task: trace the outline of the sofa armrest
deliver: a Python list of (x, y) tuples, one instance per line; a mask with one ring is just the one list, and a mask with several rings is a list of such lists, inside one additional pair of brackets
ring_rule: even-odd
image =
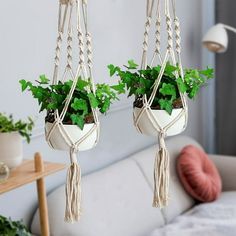
[(209, 156), (210, 158), (215, 164), (219, 172), (222, 179), (222, 190), (225, 191), (231, 191), (235, 190), (236, 192), (236, 157), (223, 155), (214, 155), (210, 154)]

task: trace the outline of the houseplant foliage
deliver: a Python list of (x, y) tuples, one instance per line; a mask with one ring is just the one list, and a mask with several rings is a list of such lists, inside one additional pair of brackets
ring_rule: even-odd
[[(70, 124), (77, 125), (82, 131), (85, 124), (94, 122), (94, 120), (92, 112), (92, 108), (97, 109), (103, 114), (108, 111), (113, 101), (118, 100), (118, 94), (125, 92), (124, 88), (117, 85), (110, 86), (110, 85), (104, 83), (95, 85), (95, 92), (93, 93), (91, 89), (90, 89), (92, 85), (90, 81), (84, 80), (81, 78), (79, 78), (68, 109), (62, 124)], [(40, 107), (40, 112), (47, 110), (47, 115), (45, 119), (46, 122), (54, 122), (54, 111), (58, 109), (59, 115), (63, 109), (66, 99), (73, 83), (72, 79), (65, 82), (58, 81), (58, 84), (54, 85), (49, 84), (49, 79), (45, 75), (41, 75), (34, 86), (32, 82), (24, 80), (20, 80), (22, 91), (29, 90), (34, 98), (37, 99)]]
[(34, 124), (32, 118), (28, 117), (28, 121), (21, 121), (23, 120), (14, 121), (13, 116), (11, 115), (7, 116), (6, 114), (2, 113), (0, 113), (0, 133), (5, 133), (18, 132), (22, 137), (26, 138), (26, 139), (28, 143), (30, 142), (30, 138)]
[[(180, 70), (177, 64), (175, 67), (168, 62), (165, 67), (164, 74), (161, 80), (155, 97), (152, 104), (151, 103), (151, 108), (155, 110), (165, 110), (170, 116), (173, 109), (182, 107), (180, 92), (186, 94), (190, 99), (194, 99), (197, 95), (200, 90), (200, 88), (207, 84), (208, 80), (213, 77), (213, 69), (209, 68), (202, 70), (192, 69), (186, 68), (184, 71), (184, 76), (182, 79), (180, 76)], [(152, 67), (149, 66), (145, 69), (138, 69), (139, 66), (133, 60), (129, 60), (128, 65), (124, 65), (125, 69), (123, 70), (118, 66), (112, 64), (108, 65), (110, 76), (116, 75), (120, 77), (119, 85), (126, 88), (128, 92), (128, 96), (135, 95), (134, 107), (140, 108), (143, 106), (142, 99), (145, 94), (148, 100), (151, 95), (155, 82), (161, 70), (161, 66), (159, 65)]]
[(13, 221), (9, 218), (3, 217), (5, 216), (0, 216), (0, 235), (3, 236), (31, 236), (31, 234), (28, 230), (26, 226), (24, 225), (22, 221)]

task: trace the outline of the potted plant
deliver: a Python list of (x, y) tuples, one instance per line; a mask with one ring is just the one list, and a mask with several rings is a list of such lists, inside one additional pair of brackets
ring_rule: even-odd
[(24, 225), (22, 221), (13, 221), (9, 218), (7, 218), (3, 216), (0, 215), (0, 235), (3, 236), (31, 236), (31, 234), (28, 230), (26, 226)]
[(33, 120), (29, 117), (27, 122), (25, 122), (21, 120), (19, 120), (15, 122), (12, 115), (8, 116), (2, 113), (0, 113), (0, 151), (1, 149), (0, 157), (0, 161), (1, 161), (6, 164), (9, 168), (13, 168), (17, 166), (22, 162), (23, 156), (22, 152), (23, 148), (22, 141), (22, 137), (26, 138), (26, 139), (29, 144), (30, 140), (31, 132), (34, 124)]
[[(180, 75), (180, 69), (178, 65), (174, 66), (167, 62), (165, 69), (153, 101), (150, 107), (152, 113), (158, 120), (161, 126), (163, 127), (167, 125), (176, 117), (180, 114), (183, 108), (183, 105), (180, 92), (187, 95), (189, 99), (194, 99), (198, 93), (201, 87), (205, 85), (209, 79), (213, 78), (213, 69), (208, 68), (204, 70), (190, 69), (185, 69), (183, 79)], [(137, 117), (143, 106), (144, 98), (149, 99), (150, 97), (157, 78), (161, 70), (161, 66), (159, 65), (152, 67), (149, 66), (145, 69), (138, 69), (138, 65), (133, 60), (129, 60), (127, 65), (124, 66), (126, 70), (122, 70), (119, 66), (111, 65), (113, 64), (107, 65), (111, 76), (116, 75), (120, 77), (120, 81), (119, 83), (124, 85), (128, 91), (128, 96), (135, 95), (134, 108), (134, 117)], [(156, 136), (156, 132), (146, 112), (140, 117), (139, 124), (139, 128), (142, 133), (149, 135)], [(175, 124), (168, 129), (167, 135), (174, 135), (182, 132), (185, 127), (185, 116), (182, 116)]]
[[(106, 113), (109, 109), (112, 102), (113, 101), (118, 99), (117, 94), (122, 92), (115, 86), (110, 86), (106, 84), (95, 84), (95, 92), (90, 92), (92, 85), (90, 81), (85, 80), (80, 77), (77, 82), (70, 104), (63, 120), (63, 127), (72, 139), (73, 143), (77, 142), (82, 137), (90, 130), (91, 130), (95, 122), (95, 118), (91, 109), (98, 109), (102, 113)], [(55, 119), (55, 111), (58, 111), (58, 115), (62, 113), (68, 94), (72, 87), (73, 81), (71, 80), (64, 82), (59, 81), (58, 84), (54, 85), (49, 84), (49, 80), (45, 75), (41, 75), (35, 86), (30, 81), (22, 80), (20, 82), (22, 87), (22, 91), (29, 90), (35, 99), (37, 99), (40, 106), (40, 112), (46, 110), (47, 113), (45, 119), (45, 128), (46, 136), (50, 131)], [(59, 126), (52, 132), (49, 145), (58, 150), (69, 150), (70, 146), (66, 142), (61, 135)], [(89, 138), (83, 141), (80, 146), (80, 151), (92, 148), (96, 143), (99, 130), (98, 129), (94, 129)]]

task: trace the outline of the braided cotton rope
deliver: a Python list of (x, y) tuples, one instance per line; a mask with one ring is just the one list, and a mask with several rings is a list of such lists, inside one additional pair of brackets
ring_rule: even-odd
[[(169, 197), (169, 154), (165, 144), (165, 138), (169, 129), (175, 125), (184, 116), (184, 124), (183, 131), (187, 124), (187, 105), (185, 95), (179, 91), (183, 106), (181, 111), (173, 120), (163, 127), (160, 124), (158, 117), (155, 116), (151, 106), (154, 100), (164, 73), (165, 68), (168, 61), (171, 60), (172, 64), (177, 65), (175, 53), (177, 54), (177, 59), (181, 77), (183, 78), (183, 70), (181, 60), (181, 46), (180, 27), (179, 20), (176, 15), (174, 0), (172, 0), (172, 7), (174, 18), (173, 22), (170, 12), (170, 5), (169, 0), (165, 0), (165, 15), (167, 35), (167, 48), (163, 58), (160, 51), (161, 38), (160, 33), (161, 29), (160, 0), (156, 0), (157, 2), (156, 27), (156, 31), (155, 35), (156, 39), (156, 47), (151, 62), (151, 67), (158, 55), (161, 66), (159, 74), (156, 80), (150, 97), (148, 99), (145, 94), (142, 99), (143, 103), (143, 107), (139, 110), (137, 114), (134, 113), (134, 123), (138, 130), (142, 133), (142, 129), (140, 126), (140, 121), (142, 116), (146, 115), (154, 129), (159, 133), (158, 137), (159, 143), (159, 150), (156, 155), (154, 167), (154, 193), (153, 206), (163, 208), (161, 207), (167, 206)], [(147, 65), (147, 56), (149, 37), (149, 33), (151, 25), (153, 8), (155, 0), (147, 0), (147, 18), (145, 26), (142, 60), (142, 69), (146, 69)], [(174, 31), (172, 28), (172, 24), (174, 24)], [(174, 45), (173, 40), (175, 40), (175, 48)], [(176, 77), (179, 75), (176, 72)], [(172, 36), (174, 32), (175, 37)]]
[[(89, 138), (96, 131), (96, 138), (95, 145), (98, 141), (99, 135), (99, 126), (98, 113), (97, 109), (92, 109), (94, 119), (94, 123), (90, 129), (78, 140), (74, 142), (65, 128), (63, 121), (71, 101), (78, 81), (81, 77), (84, 79), (89, 79), (92, 85), (88, 92), (92, 92), (95, 93), (95, 87), (92, 74), (92, 50), (91, 35), (88, 31), (87, 18), (87, 1), (83, 0), (60, 0), (59, 8), (58, 31), (53, 79), (52, 83), (57, 85), (59, 76), (59, 70), (61, 55), (61, 49), (66, 23), (67, 25), (67, 63), (61, 81), (65, 81), (68, 77), (72, 77), (73, 83), (66, 99), (64, 107), (60, 114), (57, 109), (54, 113), (55, 120), (50, 129), (46, 131), (46, 140), (53, 149), (54, 147), (51, 139), (54, 131), (59, 130), (62, 138), (70, 148), (70, 157), (71, 165), (67, 172), (66, 195), (66, 202), (65, 221), (69, 222), (78, 221), (81, 213), (81, 192), (80, 188), (81, 180), (81, 171), (77, 161), (76, 153), (80, 150), (80, 145)], [(75, 74), (73, 70), (72, 45), (73, 37), (72, 19), (74, 8), (76, 11), (76, 25), (79, 54), (79, 59)], [(85, 50), (88, 59), (85, 64)], [(84, 35), (86, 35), (86, 44), (84, 44)], [(84, 32), (82, 26), (82, 21), (84, 25)], [(89, 78), (87, 77), (89, 73)]]

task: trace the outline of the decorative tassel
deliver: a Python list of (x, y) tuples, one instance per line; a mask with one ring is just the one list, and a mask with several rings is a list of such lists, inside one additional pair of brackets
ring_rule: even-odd
[(159, 150), (157, 154), (156, 153), (154, 168), (154, 192), (153, 207), (157, 207), (162, 208), (168, 205), (169, 195), (169, 154), (167, 149), (165, 145), (165, 139), (164, 141), (165, 136), (165, 132), (160, 132), (159, 139)]
[(81, 213), (81, 171), (80, 167), (77, 162), (76, 153), (73, 151), (71, 151), (71, 164), (67, 172), (66, 189), (65, 188), (66, 194), (66, 203), (65, 218), (65, 222), (72, 223), (75, 221), (79, 221)]

